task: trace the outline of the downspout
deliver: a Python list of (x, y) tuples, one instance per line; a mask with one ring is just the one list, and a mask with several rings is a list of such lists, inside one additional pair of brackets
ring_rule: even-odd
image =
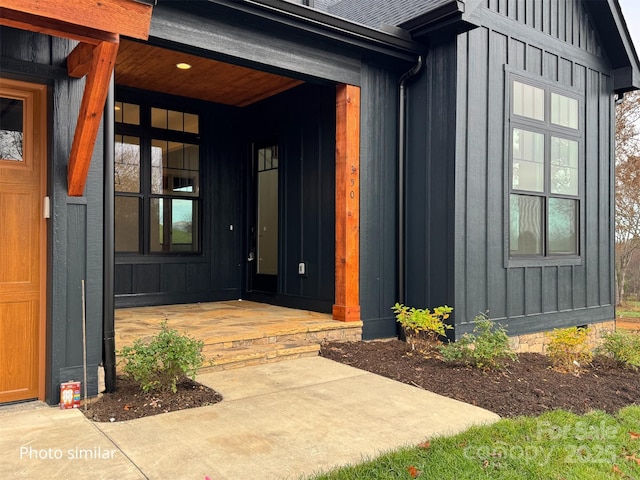
[(114, 111), (115, 105), (114, 80), (113, 73), (111, 80), (105, 106), (103, 121), (104, 140), (103, 159), (104, 184), (103, 213), (103, 363), (105, 374), (105, 388), (107, 392), (115, 391), (116, 373), (114, 302), (114, 209), (114, 159), (115, 155), (114, 146), (115, 139), (114, 126)]
[(406, 300), (405, 273), (405, 177), (406, 151), (406, 88), (407, 82), (417, 75), (422, 69), (424, 65), (424, 58), (421, 54), (417, 60), (416, 64), (400, 78), (399, 85), (398, 157), (398, 231), (397, 235), (398, 245), (398, 303), (404, 304)]

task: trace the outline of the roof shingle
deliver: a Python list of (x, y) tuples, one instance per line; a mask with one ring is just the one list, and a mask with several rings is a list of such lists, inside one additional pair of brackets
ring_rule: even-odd
[(417, 17), (442, 5), (453, 2), (450, 0), (334, 0), (316, 0), (315, 7), (337, 16), (378, 29), (383, 24), (397, 26), (413, 18)]

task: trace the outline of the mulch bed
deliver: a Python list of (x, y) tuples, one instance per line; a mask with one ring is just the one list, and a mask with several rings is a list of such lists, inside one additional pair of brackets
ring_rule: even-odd
[(111, 393), (105, 393), (99, 399), (90, 401), (88, 408), (80, 407), (85, 415), (90, 419), (97, 422), (111, 422), (129, 420), (185, 409), (210, 405), (220, 402), (223, 398), (219, 393), (212, 389), (186, 378), (177, 384), (178, 389), (176, 393), (170, 392), (156, 392), (144, 393), (136, 383), (126, 376), (118, 376), (116, 380), (116, 391)]
[(523, 415), (537, 415), (553, 409), (563, 409), (579, 414), (594, 410), (603, 410), (609, 413), (616, 413), (621, 407), (640, 402), (640, 373), (632, 370), (621, 368), (606, 358), (596, 358), (591, 366), (584, 368), (579, 375), (555, 371), (545, 355), (531, 353), (519, 354), (517, 362), (507, 361), (505, 370), (495, 371), (483, 371), (465, 366), (448, 364), (436, 358), (426, 358), (417, 352), (412, 352), (406, 343), (398, 340), (384, 341), (340, 343), (327, 343), (322, 346), (321, 355), (333, 360), (487, 409), (505, 417), (513, 417)]

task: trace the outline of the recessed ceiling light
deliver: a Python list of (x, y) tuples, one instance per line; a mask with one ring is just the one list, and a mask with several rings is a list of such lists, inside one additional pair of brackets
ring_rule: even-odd
[(185, 63), (180, 62), (182, 63), (177, 63), (176, 66), (179, 69), (183, 70), (187, 70), (192, 68), (192, 65)]

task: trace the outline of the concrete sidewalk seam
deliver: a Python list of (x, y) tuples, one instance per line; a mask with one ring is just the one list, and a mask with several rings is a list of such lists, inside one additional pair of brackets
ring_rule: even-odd
[(100, 427), (97, 422), (93, 421), (85, 417), (86, 421), (90, 422), (92, 424), (93, 428), (97, 430), (99, 434), (108, 440), (125, 458), (129, 461), (131, 465), (135, 467), (146, 480), (151, 480), (144, 472), (133, 460), (130, 456), (126, 454), (119, 444), (104, 431)]

